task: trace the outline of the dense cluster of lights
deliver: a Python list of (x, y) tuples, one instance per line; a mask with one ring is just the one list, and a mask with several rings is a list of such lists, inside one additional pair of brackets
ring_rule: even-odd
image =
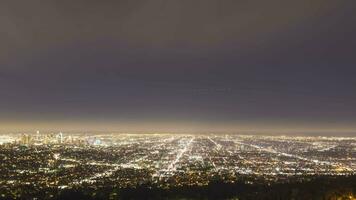
[(95, 186), (106, 184), (115, 184), (121, 187), (135, 187), (141, 184), (149, 183), (164, 187), (187, 185), (207, 185), (215, 176), (227, 182), (233, 182), (242, 177), (247, 177), (271, 181), (284, 181), (291, 177), (298, 177), (302, 178), (315, 175), (353, 175), (356, 171), (356, 138), (326, 137), (255, 136), (229, 134), (225, 135), (217, 134), (194, 135), (174, 134), (103, 134), (99, 135), (75, 134), (38, 134), (5, 135), (0, 137), (0, 185), (2, 190), (6, 189), (10, 192), (27, 185), (33, 185), (39, 190), (46, 188), (55, 188), (59, 189), (70, 188), (86, 184)]

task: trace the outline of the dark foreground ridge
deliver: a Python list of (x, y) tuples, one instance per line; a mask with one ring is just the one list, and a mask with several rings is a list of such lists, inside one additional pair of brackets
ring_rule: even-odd
[[(245, 181), (238, 181), (234, 183), (226, 183), (220, 180), (213, 181), (206, 186), (184, 186), (165, 189), (157, 187), (154, 185), (141, 185), (135, 188), (120, 188), (108, 186), (97, 187), (92, 185), (85, 185), (75, 188), (60, 190), (51, 189), (47, 190), (43, 190), (35, 192), (31, 185), (26, 188), (21, 188), (23, 194), (21, 199), (56, 199), (60, 200), (69, 199), (155, 199), (204, 199), (208, 200), (225, 199), (233, 199), (246, 200), (253, 199), (280, 200), (284, 199), (305, 200), (309, 199), (322, 200), (351, 200), (356, 199), (356, 175), (343, 177), (328, 176), (305, 178), (304, 181), (291, 180), (285, 183), (270, 183), (262, 182), (251, 184)], [(3, 197), (2, 199), (8, 199)]]

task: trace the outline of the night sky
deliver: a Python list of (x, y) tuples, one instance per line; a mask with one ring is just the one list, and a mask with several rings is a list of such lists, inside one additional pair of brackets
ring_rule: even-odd
[(267, 1), (243, 0), (120, 0), (113, 1), (74, 0), (0, 0), (0, 130), (32, 130), (41, 129), (137, 131), (204, 131), (277, 130), (281, 131), (306, 130), (329, 130), (352, 131), (356, 129), (356, 1), (348, 0), (271, 0)]

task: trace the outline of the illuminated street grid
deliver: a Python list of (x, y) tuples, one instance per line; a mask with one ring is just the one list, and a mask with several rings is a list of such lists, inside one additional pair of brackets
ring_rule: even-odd
[(215, 135), (211, 134), (203, 135), (167, 134), (104, 134), (100, 135), (72, 134), (51, 134), (43, 135), (38, 133), (31, 135), (1, 135), (0, 140), (0, 187), (10, 190), (25, 185), (35, 185), (38, 189), (45, 188), (71, 188), (85, 184), (94, 185), (115, 184), (121, 187), (134, 187), (141, 184), (151, 183), (164, 187), (187, 185), (206, 185), (213, 179), (217, 177), (228, 182), (233, 182), (242, 177), (252, 177), (261, 178), (268, 181), (281, 181), (293, 177), (306, 177), (310, 175), (350, 175), (356, 173), (356, 138), (326, 137), (253, 136), (241, 135)]

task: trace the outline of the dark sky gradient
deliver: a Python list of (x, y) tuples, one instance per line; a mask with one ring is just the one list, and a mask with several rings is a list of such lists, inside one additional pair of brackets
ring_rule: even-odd
[(4, 129), (60, 128), (65, 129), (164, 130), (270, 130), (316, 129), (325, 130), (356, 130), (356, 1), (300, 0), (296, 1), (280, 0), (263, 1), (221, 0), (159, 0), (147, 1), (129, 0), (105, 1), (75, 0), (67, 1), (33, 0), (29, 1), (11, 0), (1, 0), (0, 6), (0, 126)]

